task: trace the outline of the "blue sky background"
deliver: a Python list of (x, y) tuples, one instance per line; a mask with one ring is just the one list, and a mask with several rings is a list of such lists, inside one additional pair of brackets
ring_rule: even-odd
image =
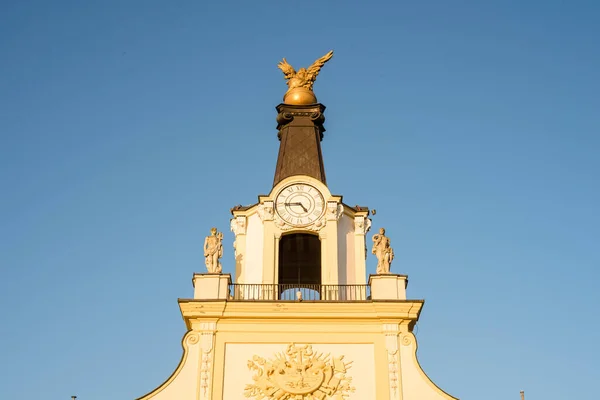
[[(274, 109), (287, 88), (276, 64), (284, 56), (293, 66), (306, 66), (332, 48), (336, 55), (322, 71), (314, 91), (328, 109), (323, 150), (329, 187), (347, 202), (377, 208), (373, 229), (386, 226), (397, 256), (392, 269), (410, 276), (409, 297), (427, 300), (417, 328), (421, 366), (438, 385), (461, 399), (510, 400), (524, 388), (527, 400), (597, 399), (599, 372), (600, 156), (600, 46), (600, 4), (596, 1), (300, 1), (20, 1), (0, 1), (0, 301), (3, 307), (0, 328), (0, 399), (68, 399), (75, 393), (80, 400), (129, 399), (141, 396), (163, 382), (179, 363), (184, 328), (176, 298), (192, 297), (191, 273), (204, 270), (201, 246), (212, 225), (225, 232), (225, 271), (233, 271), (233, 236), (229, 230), (230, 206), (253, 203), (271, 188), (278, 147)], [(369, 254), (369, 273), (377, 261)]]

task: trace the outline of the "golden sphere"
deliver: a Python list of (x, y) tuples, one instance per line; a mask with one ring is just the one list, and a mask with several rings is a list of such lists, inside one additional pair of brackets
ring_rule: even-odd
[(283, 102), (290, 105), (306, 105), (313, 104), (317, 103), (317, 99), (312, 90), (302, 87), (297, 87), (290, 90), (284, 95)]

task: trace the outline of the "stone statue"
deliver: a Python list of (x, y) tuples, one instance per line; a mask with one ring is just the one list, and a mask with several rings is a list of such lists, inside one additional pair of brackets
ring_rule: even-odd
[(284, 103), (289, 104), (313, 104), (317, 102), (313, 90), (313, 85), (323, 65), (333, 57), (333, 50), (322, 57), (318, 59), (307, 69), (301, 68), (296, 72), (292, 66), (287, 62), (285, 58), (278, 64), (278, 68), (283, 71), (288, 86), (288, 90), (284, 96)]
[(217, 274), (221, 273), (222, 267), (219, 258), (221, 258), (223, 254), (223, 247), (222, 245), (223, 233), (217, 231), (217, 229), (213, 227), (211, 230), (211, 235), (206, 237), (204, 243), (204, 251), (205, 261), (208, 273), (213, 273)]
[(379, 234), (374, 234), (372, 239), (374, 243), (373, 244), (372, 253), (375, 254), (378, 260), (377, 269), (377, 274), (390, 274), (390, 267), (394, 257), (394, 253), (391, 247), (389, 238), (385, 236), (385, 229), (380, 227)]

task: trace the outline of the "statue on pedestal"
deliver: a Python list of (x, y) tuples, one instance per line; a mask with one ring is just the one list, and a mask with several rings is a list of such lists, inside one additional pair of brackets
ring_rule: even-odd
[(220, 274), (222, 270), (221, 264), (219, 260), (223, 254), (223, 247), (222, 245), (223, 233), (217, 231), (217, 229), (213, 227), (211, 230), (211, 235), (206, 237), (204, 243), (204, 253), (205, 261), (208, 273)]
[(390, 274), (390, 267), (394, 257), (394, 253), (391, 247), (389, 238), (385, 236), (385, 229), (380, 227), (379, 234), (374, 234), (372, 239), (374, 243), (373, 244), (372, 253), (377, 257), (378, 261), (376, 272), (378, 274)]

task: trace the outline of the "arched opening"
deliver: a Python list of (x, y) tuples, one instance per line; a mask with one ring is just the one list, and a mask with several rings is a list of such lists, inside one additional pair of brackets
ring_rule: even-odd
[(278, 279), (280, 300), (282, 295), (287, 299), (291, 300), (296, 298), (296, 289), (300, 289), (305, 299), (313, 299), (317, 300), (319, 298), (321, 279), (321, 244), (319, 236), (305, 233), (297, 233), (282, 236), (279, 245), (279, 256)]

